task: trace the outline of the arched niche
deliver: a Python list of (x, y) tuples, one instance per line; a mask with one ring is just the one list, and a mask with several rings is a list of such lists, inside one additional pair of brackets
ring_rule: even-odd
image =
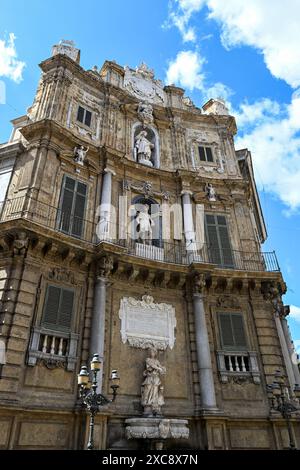
[[(155, 127), (149, 125), (143, 126), (140, 122), (136, 122), (133, 126), (132, 131), (132, 139), (133, 159), (138, 162), (147, 166), (155, 168), (160, 168), (160, 159), (159, 138), (158, 133)], [(151, 154), (150, 158), (146, 157), (143, 160), (138, 154), (138, 145), (137, 141), (139, 136), (140, 136), (141, 132), (147, 133), (144, 136), (152, 146), (151, 150)], [(146, 162), (149, 160), (150, 164)]]
[(145, 206), (149, 206), (147, 212), (151, 218), (154, 223), (152, 226), (152, 239), (146, 242), (147, 243), (157, 247), (162, 247), (162, 220), (160, 204), (152, 198), (147, 196), (135, 196), (131, 202), (131, 215), (132, 219), (131, 224), (131, 238), (137, 241), (142, 241), (139, 236), (138, 217), (139, 212), (143, 210)]

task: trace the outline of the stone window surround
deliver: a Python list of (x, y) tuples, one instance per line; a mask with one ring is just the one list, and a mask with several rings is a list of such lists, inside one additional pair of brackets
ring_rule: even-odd
[[(27, 366), (35, 366), (38, 360), (43, 360), (47, 363), (65, 366), (67, 371), (72, 371), (76, 369), (77, 355), (77, 351), (79, 336), (76, 332), (78, 328), (78, 317), (80, 290), (75, 285), (65, 282), (61, 282), (51, 279), (43, 278), (41, 282), (41, 287), (40, 291), (42, 294), (37, 293), (36, 310), (36, 318), (32, 327), (28, 351), (27, 362)], [(74, 290), (74, 298), (72, 319), (71, 323), (70, 330), (65, 332), (42, 326), (42, 319), (47, 290), (48, 285), (70, 288)], [(67, 350), (65, 355), (63, 355), (48, 353), (39, 350), (41, 335), (45, 335), (68, 341)]]
[[(87, 130), (91, 131), (93, 130), (94, 112), (88, 107), (84, 104), (77, 102), (76, 101), (77, 108), (76, 106), (76, 111), (75, 120), (76, 124), (86, 129)], [(91, 117), (90, 126), (87, 125), (83, 122), (77, 120), (79, 108), (80, 107), (84, 109), (84, 117), (86, 113), (86, 111), (89, 111), (91, 113)]]
[[(190, 145), (190, 157), (191, 161), (192, 169), (195, 170), (203, 169), (210, 172), (215, 170), (220, 173), (224, 173), (224, 163), (222, 160), (220, 143), (214, 141), (210, 142), (206, 140), (202, 139), (192, 138)], [(200, 160), (200, 156), (196, 155), (199, 146), (210, 147), (212, 152), (213, 162), (203, 161)]]
[[(220, 376), (221, 383), (227, 383), (231, 378), (246, 379), (252, 379), (253, 383), (260, 384), (261, 380), (261, 376), (258, 364), (258, 356), (257, 352), (253, 350), (253, 345), (251, 339), (250, 331), (248, 322), (247, 313), (243, 312), (241, 308), (224, 307), (213, 308), (213, 317), (215, 318), (214, 327), (217, 334), (217, 347), (216, 352), (217, 362), (217, 366)], [(238, 313), (243, 315), (244, 330), (248, 348), (237, 350), (222, 347), (221, 338), (221, 334), (218, 313)], [(230, 356), (240, 356), (247, 357), (249, 364), (249, 371), (233, 371), (227, 370), (225, 362), (225, 355)]]

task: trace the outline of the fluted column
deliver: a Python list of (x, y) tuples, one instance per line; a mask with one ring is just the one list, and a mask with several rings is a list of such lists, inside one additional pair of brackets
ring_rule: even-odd
[[(90, 359), (97, 353), (103, 365), (104, 359), (105, 331), (106, 301), (106, 294), (109, 274), (112, 268), (112, 258), (108, 256), (100, 259), (94, 289), (94, 296), (93, 313), (91, 325), (90, 344)], [(103, 366), (99, 374), (98, 391), (100, 394), (102, 389)]]
[(204, 410), (216, 410), (216, 400), (210, 348), (205, 313), (203, 298), (203, 290), (205, 286), (205, 281), (203, 277), (197, 274), (194, 281), (193, 306), (194, 312), (197, 353), (198, 370), (201, 398), (201, 408)]

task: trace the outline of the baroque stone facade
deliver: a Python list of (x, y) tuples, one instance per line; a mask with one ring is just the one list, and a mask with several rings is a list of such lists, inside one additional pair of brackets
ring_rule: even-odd
[[(13, 120), (14, 129), (9, 142), (0, 146), (1, 205), (0, 210), (0, 339), (2, 344), (0, 391), (0, 447), (13, 449), (79, 449), (86, 445), (88, 419), (78, 400), (77, 377), (81, 364), (88, 364), (93, 353), (98, 353), (103, 361), (100, 388), (109, 396), (109, 376), (111, 369), (118, 369), (121, 379), (120, 393), (113, 404), (102, 409), (96, 420), (96, 448), (128, 449), (137, 448), (142, 444), (127, 430), (124, 422), (142, 415), (140, 393), (148, 347), (155, 347), (168, 373), (164, 376), (163, 424), (179, 419), (187, 420), (189, 429), (186, 439), (166, 439), (166, 449), (281, 449), (289, 446), (286, 424), (279, 412), (271, 411), (266, 389), (278, 368), (285, 375), (290, 397), (300, 376), (285, 318), (288, 311), (280, 300), (286, 288), (274, 253), (263, 253), (260, 248), (267, 235), (253, 175), (250, 151), (246, 149), (235, 151), (236, 123), (223, 102), (211, 99), (201, 110), (194, 105), (181, 88), (163, 85), (144, 63), (134, 70), (107, 60), (101, 69), (85, 70), (80, 66), (80, 52), (69, 40), (55, 46), (51, 57), (40, 64), (42, 74), (33, 104), (26, 115)], [(291, 420), (295, 442), (300, 446), (299, 418), (296, 413)], [(138, 204), (148, 207), (146, 212), (136, 208)], [(132, 237), (137, 223), (139, 236)]]

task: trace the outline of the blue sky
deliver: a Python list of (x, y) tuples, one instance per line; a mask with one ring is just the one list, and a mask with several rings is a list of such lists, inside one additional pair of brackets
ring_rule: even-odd
[(81, 50), (81, 65), (86, 68), (101, 64), (107, 59), (134, 67), (143, 60), (156, 71), (156, 76), (164, 81), (182, 86), (198, 107), (209, 98), (221, 96), (226, 99), (232, 113), (236, 114), (239, 131), (236, 141), (236, 148), (247, 147), (251, 150), (269, 237), (263, 251), (275, 250), (288, 288), (284, 303), (293, 305), (289, 323), (294, 339), (300, 343), (300, 291), (298, 285), (300, 270), (299, 240), (300, 236), (300, 95), (297, 90), (300, 86), (300, 5), (298, 0), (253, 0), (249, 3), (242, 0), (134, 0), (87, 0), (83, 3), (75, 0), (45, 2), (41, 0), (1, 0), (0, 5), (0, 86), (0, 100), (4, 82), (6, 94), (6, 104), (0, 104), (0, 142), (8, 141), (11, 128), (10, 120), (25, 113), (32, 102), (40, 74), (38, 63), (50, 56), (52, 45), (63, 39), (72, 39)]

